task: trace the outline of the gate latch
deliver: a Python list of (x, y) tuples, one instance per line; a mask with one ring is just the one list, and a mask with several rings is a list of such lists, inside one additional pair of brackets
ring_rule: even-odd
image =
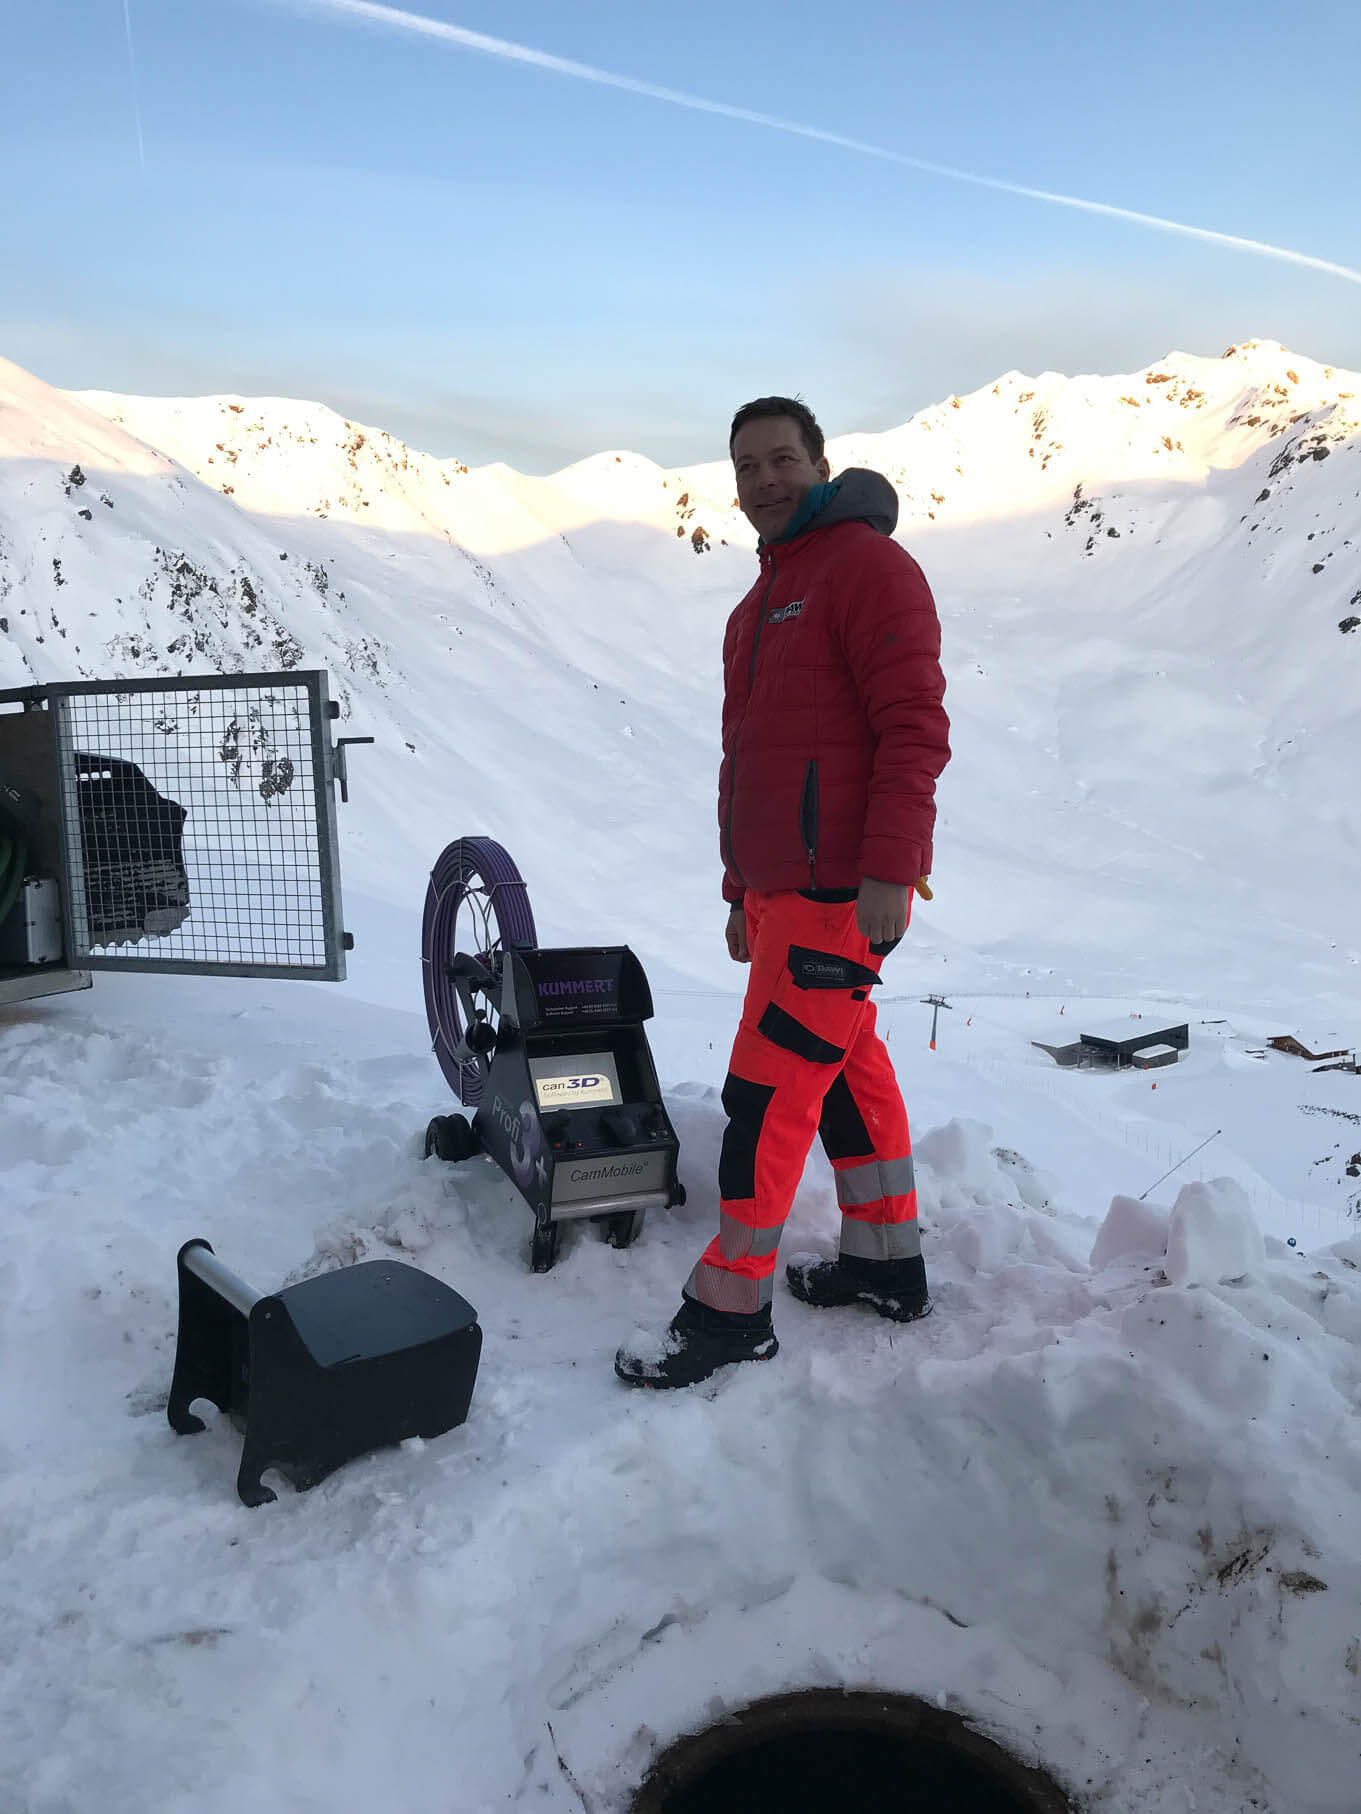
[(336, 739), (332, 752), (332, 779), (339, 784), (342, 803), (348, 803), (348, 773), (345, 749), (347, 745), (358, 744), (372, 744), (375, 740), (373, 736), (345, 737)]

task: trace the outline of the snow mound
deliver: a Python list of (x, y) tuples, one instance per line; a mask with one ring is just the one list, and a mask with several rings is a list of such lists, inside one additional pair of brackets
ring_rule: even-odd
[(1166, 1259), (1167, 1277), (1175, 1285), (1202, 1285), (1233, 1282), (1260, 1268), (1264, 1259), (1263, 1238), (1244, 1190), (1231, 1179), (1222, 1178), (1209, 1182), (1194, 1182), (1181, 1187), (1169, 1220)]
[(1100, 1270), (1121, 1260), (1161, 1260), (1167, 1252), (1168, 1211), (1134, 1198), (1118, 1195), (1113, 1199), (1092, 1248), (1090, 1262), (1093, 1270)]

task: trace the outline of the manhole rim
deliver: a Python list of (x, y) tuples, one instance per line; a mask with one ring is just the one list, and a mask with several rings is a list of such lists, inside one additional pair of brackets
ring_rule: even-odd
[(1021, 1798), (1024, 1814), (1077, 1814), (1077, 1804), (1052, 1773), (1024, 1761), (970, 1722), (969, 1715), (916, 1696), (884, 1689), (804, 1688), (764, 1697), (731, 1710), (710, 1725), (679, 1735), (653, 1761), (629, 1805), (629, 1814), (664, 1814), (668, 1800), (692, 1787), (698, 1778), (748, 1749), (812, 1725), (832, 1730), (927, 1742), (981, 1771), (998, 1789)]

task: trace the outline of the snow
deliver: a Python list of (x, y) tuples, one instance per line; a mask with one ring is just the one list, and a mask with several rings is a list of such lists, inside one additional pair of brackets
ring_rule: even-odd
[(1118, 1260), (1161, 1260), (1168, 1250), (1169, 1211), (1135, 1198), (1117, 1194), (1113, 1199), (1097, 1234), (1090, 1256), (1090, 1266), (1099, 1272)]
[[(922, 1694), (1059, 1775), (1095, 1814), (1355, 1814), (1361, 1734), (1361, 1159), (1359, 1085), (1265, 1046), (1286, 1030), (1317, 1051), (1357, 1038), (1357, 639), (1342, 636), (1361, 537), (1357, 379), (1254, 342), (1217, 361), (1175, 355), (1142, 375), (1006, 379), (831, 453), (888, 470), (941, 605), (957, 755), (944, 782), (934, 895), (887, 966), (880, 1014), (912, 1116), (933, 1316), (909, 1327), (775, 1297), (779, 1358), (680, 1395), (629, 1393), (610, 1368), (619, 1341), (664, 1327), (715, 1217), (721, 1085), (743, 980), (724, 955), (712, 823), (721, 627), (752, 566), (723, 465), (680, 474), (610, 453), (544, 481), (432, 460), (304, 402), (67, 397), (0, 366), (0, 680), (324, 664), (358, 750), (341, 830), (352, 977), (341, 987), (128, 975), (0, 1013), (0, 1808), (31, 1814), (419, 1809), (617, 1810), (670, 1739), (762, 1694), (833, 1683)], [(424, 1123), (450, 1107), (420, 1009), (419, 920), (427, 870), (450, 837), (496, 835), (521, 864), (544, 942), (633, 944), (657, 998), (650, 1034), (690, 1195), (622, 1253), (570, 1223), (552, 1274), (527, 1269), (528, 1211), (490, 1164), (422, 1161)], [(259, 1290), (369, 1257), (419, 1264), (476, 1305), (486, 1340), (469, 1422), (443, 1437), (357, 1460), (311, 1491), (248, 1512), (233, 1493), (241, 1440), (225, 1417), (177, 1438), (163, 1415), (175, 1343), (175, 1251), (192, 1235)], [(1191, 1046), (1166, 1070), (1059, 1070), (1030, 1040), (1187, 1022)], [(833, 1178), (811, 1157), (784, 1248), (828, 1250), (837, 1224)], [(928, 993), (951, 1001), (930, 1052)]]
[(1245, 1192), (1231, 1178), (1189, 1183), (1180, 1190), (1169, 1221), (1166, 1272), (1171, 1283), (1184, 1286), (1236, 1282), (1260, 1270), (1264, 1257), (1263, 1239)]

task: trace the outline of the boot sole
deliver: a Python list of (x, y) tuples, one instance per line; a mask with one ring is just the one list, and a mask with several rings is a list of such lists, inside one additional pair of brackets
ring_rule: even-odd
[(848, 1307), (861, 1304), (873, 1310), (881, 1317), (900, 1323), (908, 1323), (923, 1319), (931, 1314), (934, 1307), (932, 1300), (928, 1299), (918, 1308), (894, 1307), (868, 1293), (858, 1292), (842, 1298), (819, 1300), (800, 1291), (792, 1282), (787, 1280), (791, 1294), (799, 1301), (818, 1309)]
[(614, 1370), (618, 1379), (629, 1386), (649, 1390), (683, 1390), (708, 1382), (729, 1367), (754, 1362), (762, 1362), (772, 1360), (779, 1351), (779, 1342), (772, 1336), (762, 1352), (743, 1355), (720, 1363), (710, 1371), (694, 1379), (679, 1381), (671, 1381), (630, 1373), (623, 1370), (616, 1358)]

